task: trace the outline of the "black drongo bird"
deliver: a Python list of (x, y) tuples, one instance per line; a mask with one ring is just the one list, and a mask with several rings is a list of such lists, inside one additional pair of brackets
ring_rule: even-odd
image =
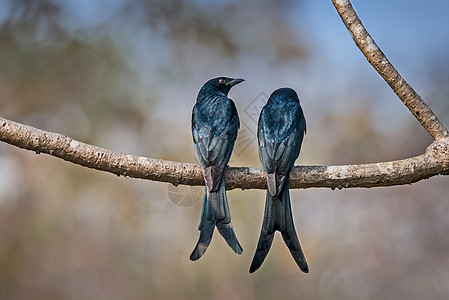
[(190, 257), (194, 262), (203, 255), (211, 241), (215, 226), (231, 248), (239, 255), (243, 251), (238, 241), (231, 223), (231, 218), (225, 188), (224, 170), (230, 158), (240, 124), (235, 104), (227, 95), (233, 86), (245, 80), (237, 78), (218, 77), (207, 81), (200, 90), (192, 114), (192, 132), (195, 151), (200, 165), (202, 169), (206, 187), (200, 224), (198, 228), (200, 232), (199, 240)]
[(283, 239), (300, 269), (307, 273), (308, 267), (295, 230), (291, 209), (289, 190), (289, 173), (293, 166), (295, 161), (299, 154), (304, 135), (306, 131), (306, 123), (297, 93), (292, 88), (280, 88), (273, 92), (261, 112), (258, 124), (258, 131), (259, 157), (267, 179), (266, 205), (262, 227), (256, 251), (250, 269), (250, 273), (255, 272), (262, 264), (270, 249), (276, 231), (280, 231)]

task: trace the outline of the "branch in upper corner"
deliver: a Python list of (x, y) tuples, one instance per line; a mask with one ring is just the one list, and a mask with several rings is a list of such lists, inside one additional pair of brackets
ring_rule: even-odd
[[(167, 161), (125, 154), (79, 142), (61, 134), (48, 132), (7, 120), (0, 117), (0, 140), (18, 147), (40, 153), (46, 153), (82, 166), (125, 176), (163, 182), (193, 186), (204, 185), (201, 169), (198, 165), (194, 164)], [(337, 166), (295, 166), (290, 173), (290, 188), (310, 188), (315, 187), (342, 188), (387, 186), (408, 184), (437, 175), (449, 173), (449, 137), (431, 144), (424, 155), (397, 161), (370, 164)], [(266, 189), (266, 183), (265, 176), (261, 168), (239, 167), (229, 167), (226, 171), (226, 189), (233, 189), (238, 188), (245, 189)]]
[(389, 61), (376, 44), (366, 29), (357, 15), (349, 0), (332, 0), (337, 11), (356, 44), (368, 61), (388, 84), (416, 118), (435, 140), (439, 140), (444, 138), (449, 137), (449, 132), (439, 120), (436, 116), (409, 84), (405, 80)]

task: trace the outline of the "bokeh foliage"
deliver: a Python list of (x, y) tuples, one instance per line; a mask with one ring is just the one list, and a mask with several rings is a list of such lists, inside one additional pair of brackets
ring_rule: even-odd
[[(217, 234), (204, 258), (193, 264), (187, 259), (197, 239), (202, 190), (118, 177), (73, 165), (52, 157), (28, 152), (0, 143), (0, 299), (276, 299), (415, 299), (420, 298), (445, 299), (449, 292), (448, 186), (446, 178), (435, 178), (410, 186), (361, 190), (332, 191), (320, 189), (292, 191), (295, 223), (311, 269), (308, 275), (300, 273), (278, 235), (265, 263), (257, 273), (249, 276), (248, 269), (256, 245), (262, 219), (264, 191), (232, 191), (228, 194), (234, 226), (244, 249), (243, 256), (235, 256)], [(207, 79), (218, 75), (241, 76), (248, 80), (230, 93), (239, 110), (242, 126), (231, 164), (259, 166), (254, 134), (257, 124), (248, 112), (260, 106), (260, 98), (280, 86), (288, 85), (298, 90), (308, 123), (308, 130), (299, 164), (345, 164), (397, 159), (422, 153), (431, 139), (368, 67), (356, 67), (355, 76), (329, 62), (334, 59), (320, 49), (329, 46), (315, 43), (313, 29), (302, 22), (304, 1), (225, 1), (217, 2), (176, 0), (170, 1), (103, 1), (9, 0), (1, 4), (0, 47), (0, 110), (3, 117), (48, 130), (63, 133), (82, 141), (128, 153), (189, 162), (195, 161), (190, 132), (190, 115), (198, 89)], [(437, 60), (426, 63), (422, 78), (424, 95), (447, 126), (449, 119), (447, 100), (447, 57), (436, 53)], [(341, 43), (352, 44), (343, 27)], [(335, 26), (342, 26), (335, 16)]]

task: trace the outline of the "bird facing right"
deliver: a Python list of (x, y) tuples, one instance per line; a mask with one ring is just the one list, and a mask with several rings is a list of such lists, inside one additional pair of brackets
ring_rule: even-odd
[(233, 101), (227, 97), (232, 87), (244, 81), (244, 79), (236, 78), (218, 77), (207, 81), (200, 90), (192, 114), (192, 132), (195, 150), (200, 165), (202, 169), (206, 187), (200, 225), (199, 224), (200, 235), (196, 246), (189, 259), (194, 261), (199, 259), (205, 252), (210, 244), (215, 226), (236, 254), (241, 254), (243, 250), (238, 241), (231, 223), (231, 218), (225, 188), (224, 171), (229, 160), (233, 149), (240, 123), (236, 107)]
[(250, 273), (255, 272), (261, 266), (269, 251), (276, 231), (280, 231), (283, 239), (295, 261), (301, 270), (307, 274), (308, 266), (299, 242), (294, 225), (291, 209), (289, 190), (289, 174), (299, 153), (306, 129), (306, 123), (297, 93), (292, 88), (281, 88), (274, 91), (270, 96), (260, 115), (258, 125), (258, 133), (259, 157), (267, 179), (267, 187), (265, 210), (262, 227), (256, 251), (250, 269)]

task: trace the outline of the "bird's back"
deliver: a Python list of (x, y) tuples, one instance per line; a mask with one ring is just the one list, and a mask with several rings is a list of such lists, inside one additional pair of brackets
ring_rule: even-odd
[(280, 174), (285, 174), (290, 170), (299, 154), (300, 148), (306, 128), (305, 119), (296, 92), (287, 88), (283, 88), (275, 91), (270, 97), (267, 103), (262, 110), (259, 120), (258, 133), (260, 159), (266, 172), (280, 172)]
[(210, 131), (216, 136), (220, 135), (229, 125), (238, 129), (239, 125), (239, 121), (237, 111), (234, 102), (223, 94), (215, 94), (209, 93), (204, 95), (199, 95), (199, 101), (194, 105), (192, 120), (192, 128), (195, 124), (200, 129), (203, 135), (208, 133), (205, 131)]
[(227, 164), (230, 158), (239, 126), (239, 119), (235, 105), (232, 100), (228, 98), (225, 94), (217, 92), (213, 93), (203, 90), (198, 94), (197, 102), (194, 107), (192, 117), (192, 132), (195, 148), (200, 165), (204, 168), (212, 165), (217, 166), (223, 166)]

